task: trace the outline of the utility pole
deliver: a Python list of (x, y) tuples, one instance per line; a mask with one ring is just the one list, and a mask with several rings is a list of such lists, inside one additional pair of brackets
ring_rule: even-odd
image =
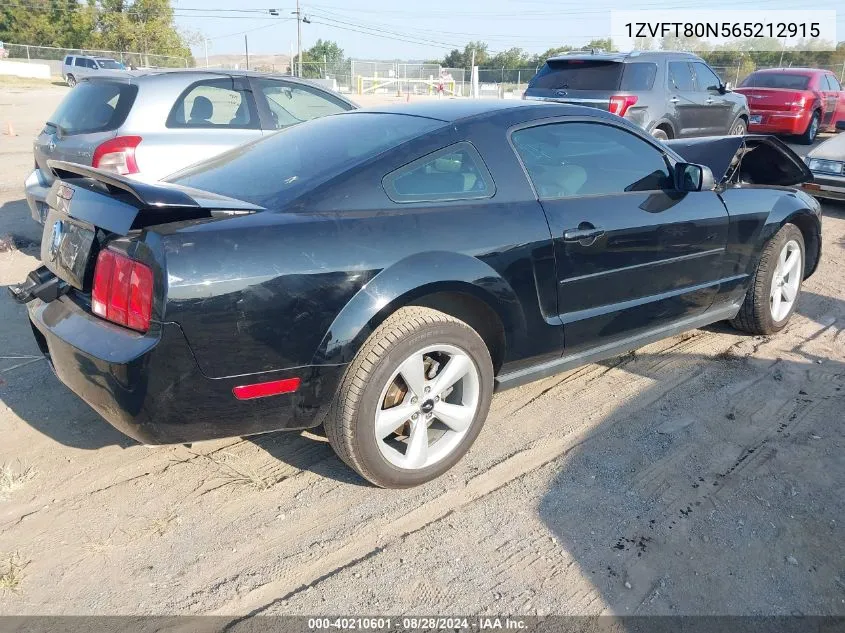
[(244, 35), (245, 48), (246, 60), (246, 70), (249, 70), (249, 57), (248, 40), (248, 36)]
[(302, 78), (302, 58), (301, 35), (301, 27), (302, 21), (299, 0), (297, 0), (296, 9), (295, 13), (297, 22), (297, 54), (298, 70), (297, 75)]
[(208, 48), (208, 41), (209, 41), (207, 37), (204, 38), (205, 56), (205, 67), (207, 68), (209, 67)]

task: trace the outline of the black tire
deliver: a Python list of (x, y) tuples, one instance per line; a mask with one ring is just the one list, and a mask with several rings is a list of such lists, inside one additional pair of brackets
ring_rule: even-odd
[(820, 127), (820, 121), (821, 117), (819, 111), (815, 111), (812, 116), (804, 133), (798, 137), (798, 141), (802, 144), (811, 145), (815, 140), (818, 134)]
[[(447, 314), (425, 307), (404, 307), (395, 312), (371, 334), (345, 372), (332, 406), (324, 424), (329, 443), (343, 461), (371, 483), (384, 488), (407, 488), (427, 482), (445, 473), (463, 457), (478, 435), (488, 413), (493, 391), (493, 368), (488, 348), (478, 334), (465, 323)], [(374, 421), (381, 394), (394, 371), (409, 355), (431, 344), (446, 344), (458, 347), (470, 357), (478, 371), (480, 388), (477, 411), (465, 435), (451, 453), (427, 467), (418, 469), (404, 469), (391, 464), (380, 451), (374, 428)]]
[(74, 88), (77, 83), (77, 82), (75, 78), (72, 74), (68, 74), (66, 78), (66, 82), (69, 87)]
[(730, 323), (737, 329), (756, 335), (764, 335), (776, 333), (785, 327), (797, 305), (801, 289), (800, 283), (790, 311), (779, 321), (774, 321), (770, 304), (772, 283), (781, 251), (790, 240), (797, 241), (801, 255), (801, 265), (800, 272), (802, 279), (804, 265), (806, 261), (804, 240), (801, 232), (794, 224), (785, 224), (769, 241), (764, 248), (756, 270), (752, 278), (740, 311)]
[(739, 117), (735, 122), (731, 128), (730, 135), (744, 136), (747, 132), (747, 123), (744, 118)]

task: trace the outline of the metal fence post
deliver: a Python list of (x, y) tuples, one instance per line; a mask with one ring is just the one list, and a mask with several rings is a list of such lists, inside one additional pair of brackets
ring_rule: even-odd
[(30, 54), (29, 47), (27, 44), (25, 47), (27, 56), (27, 60), (30, 61)]

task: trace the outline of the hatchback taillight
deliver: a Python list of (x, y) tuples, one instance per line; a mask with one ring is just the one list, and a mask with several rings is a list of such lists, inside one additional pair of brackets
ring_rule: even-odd
[(114, 172), (120, 175), (125, 175), (139, 173), (139, 169), (135, 157), (135, 150), (142, 140), (140, 136), (119, 136), (104, 142), (93, 151), (92, 167)]
[(621, 117), (624, 117), (628, 109), (632, 106), (637, 103), (638, 97), (634, 95), (615, 95), (610, 97), (609, 111)]
[(92, 295), (92, 311), (97, 315), (110, 321), (145, 333), (149, 328), (152, 311), (153, 283), (152, 270), (144, 264), (115, 251), (105, 249), (100, 252), (95, 267)]

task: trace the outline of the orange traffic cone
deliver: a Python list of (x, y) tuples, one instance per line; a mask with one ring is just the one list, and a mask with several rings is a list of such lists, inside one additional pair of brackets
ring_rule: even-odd
[(15, 132), (11, 122), (7, 122), (6, 130), (6, 134), (10, 136), (14, 136), (18, 135)]

